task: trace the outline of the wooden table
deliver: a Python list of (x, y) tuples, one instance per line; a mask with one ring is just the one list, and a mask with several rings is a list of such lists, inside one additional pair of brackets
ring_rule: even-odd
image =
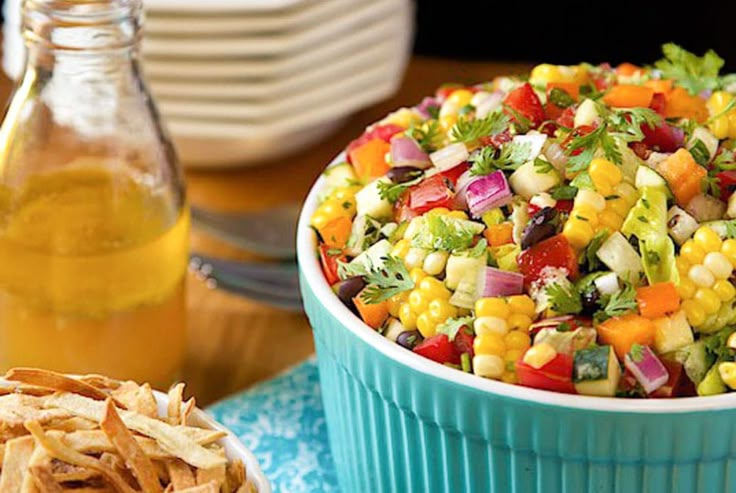
[[(199, 404), (204, 405), (270, 377), (309, 356), (314, 350), (308, 321), (305, 315), (289, 313), (217, 290), (209, 290), (202, 281), (190, 275), (188, 300), (190, 333), (189, 352), (185, 376), (190, 392), (197, 396)], [(269, 207), (286, 201), (301, 202), (324, 166), (353, 138), (359, 135), (364, 127), (396, 108), (414, 104), (433, 92), (441, 83), (448, 81), (471, 83), (490, 79), (499, 74), (521, 72), (528, 69), (526, 65), (451, 61), (438, 59), (415, 57), (410, 63), (403, 84), (395, 96), (355, 115), (338, 131), (324, 142), (293, 156), (255, 168), (214, 171), (191, 171), (187, 173), (190, 200), (194, 204), (220, 210), (249, 210)], [(192, 236), (192, 247), (198, 251), (230, 258), (247, 259), (249, 255), (195, 231)], [(9, 95), (10, 83), (3, 78), (0, 82), (0, 94)]]

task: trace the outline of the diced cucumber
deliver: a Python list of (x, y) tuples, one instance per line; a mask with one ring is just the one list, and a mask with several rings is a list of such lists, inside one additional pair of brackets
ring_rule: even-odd
[(574, 126), (576, 127), (591, 125), (597, 121), (600, 118), (597, 109), (596, 103), (590, 99), (585, 99), (577, 108), (574, 119)]
[(698, 125), (692, 133), (690, 140), (688, 142), (688, 149), (691, 149), (699, 139), (704, 144), (709, 154), (710, 159), (714, 158), (717, 152), (719, 145), (719, 140), (706, 128)]
[(726, 392), (727, 388), (720, 375), (718, 368), (718, 363), (714, 363), (710, 368), (701, 382), (697, 385), (697, 393), (701, 396), (718, 395)]
[(460, 308), (473, 309), (477, 298), (477, 289), (478, 275), (467, 275), (461, 279), (455, 291), (449, 300), (450, 304)]
[(584, 395), (607, 396), (615, 396), (621, 374), (621, 369), (617, 358), (612, 346), (597, 346), (576, 351), (574, 356), (573, 380), (577, 392)]
[(610, 269), (617, 274), (619, 278), (631, 282), (637, 282), (640, 274), (643, 270), (641, 258), (632, 246), (628, 242), (622, 234), (618, 232), (614, 232), (601, 246), (596, 253), (597, 257)]
[(368, 268), (375, 266), (382, 266), (384, 263), (386, 258), (391, 251), (392, 247), (391, 243), (387, 240), (383, 239), (373, 245), (352, 260), (349, 264), (355, 264), (362, 265)]
[(347, 186), (355, 183), (357, 179), (353, 166), (346, 162), (339, 163), (326, 169), (323, 173), (327, 182), (326, 188), (331, 189)]
[(594, 280), (595, 285), (601, 295), (612, 295), (620, 291), (620, 287), (617, 274), (613, 272), (607, 272)]
[(694, 338), (692, 330), (687, 320), (686, 314), (682, 310), (668, 317), (664, 317), (654, 320), (654, 324), (656, 329), (655, 334), (654, 347), (658, 354), (663, 354), (678, 350), (694, 342)]
[(548, 191), (560, 183), (560, 177), (556, 170), (552, 167), (546, 172), (539, 172), (537, 167), (534, 161), (529, 161), (517, 169), (509, 178), (509, 183), (514, 192), (527, 200), (539, 193)]
[(457, 290), (462, 279), (469, 277), (476, 278), (479, 271), (486, 266), (485, 257), (472, 257), (465, 255), (457, 255), (453, 254), (448, 258), (445, 269), (445, 285), (452, 290)]
[(393, 209), (392, 204), (387, 200), (381, 198), (379, 191), (379, 183), (390, 183), (389, 178), (382, 177), (368, 184), (355, 195), (357, 215), (362, 215), (369, 216), (377, 219), (388, 218), (392, 217)]
[(639, 166), (636, 173), (635, 184), (636, 188), (640, 189), (644, 187), (667, 187), (666, 180), (661, 175), (651, 168), (647, 166)]
[(528, 160), (533, 162), (540, 154), (547, 139), (547, 135), (536, 131), (530, 131), (529, 133), (522, 135), (518, 135), (513, 138), (513, 143), (516, 145), (523, 145), (528, 144), (530, 152)]

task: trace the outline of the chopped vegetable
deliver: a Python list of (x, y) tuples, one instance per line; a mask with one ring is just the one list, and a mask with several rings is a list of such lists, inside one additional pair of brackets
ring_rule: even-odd
[(625, 357), (625, 368), (631, 372), (647, 394), (650, 394), (669, 381), (669, 375), (666, 368), (653, 352), (648, 346), (634, 345)]
[(601, 342), (612, 346), (619, 358), (623, 358), (631, 349), (634, 344), (644, 345), (648, 345), (652, 344), (655, 334), (655, 327), (652, 321), (646, 318), (633, 314), (611, 318), (597, 326), (598, 335)]

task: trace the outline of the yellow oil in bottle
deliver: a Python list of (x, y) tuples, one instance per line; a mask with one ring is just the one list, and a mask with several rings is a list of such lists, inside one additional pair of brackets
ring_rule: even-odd
[(120, 378), (128, 378), (163, 386), (173, 382), (182, 366), (186, 347), (185, 273), (187, 268), (189, 221), (188, 211), (164, 192), (158, 193), (141, 177), (118, 166), (82, 165), (32, 176), (17, 190), (0, 189), (0, 370), (15, 366), (33, 366), (74, 373), (96, 372)]

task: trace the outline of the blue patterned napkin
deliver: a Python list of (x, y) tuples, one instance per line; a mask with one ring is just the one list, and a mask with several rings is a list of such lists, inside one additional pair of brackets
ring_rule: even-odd
[(272, 484), (274, 493), (301, 493), (338, 492), (333, 460), (329, 450), (326, 425), (323, 409), (316, 360), (311, 358), (277, 377), (235, 396), (219, 402), (207, 410), (215, 419), (234, 432), (256, 456), (264, 472)]

